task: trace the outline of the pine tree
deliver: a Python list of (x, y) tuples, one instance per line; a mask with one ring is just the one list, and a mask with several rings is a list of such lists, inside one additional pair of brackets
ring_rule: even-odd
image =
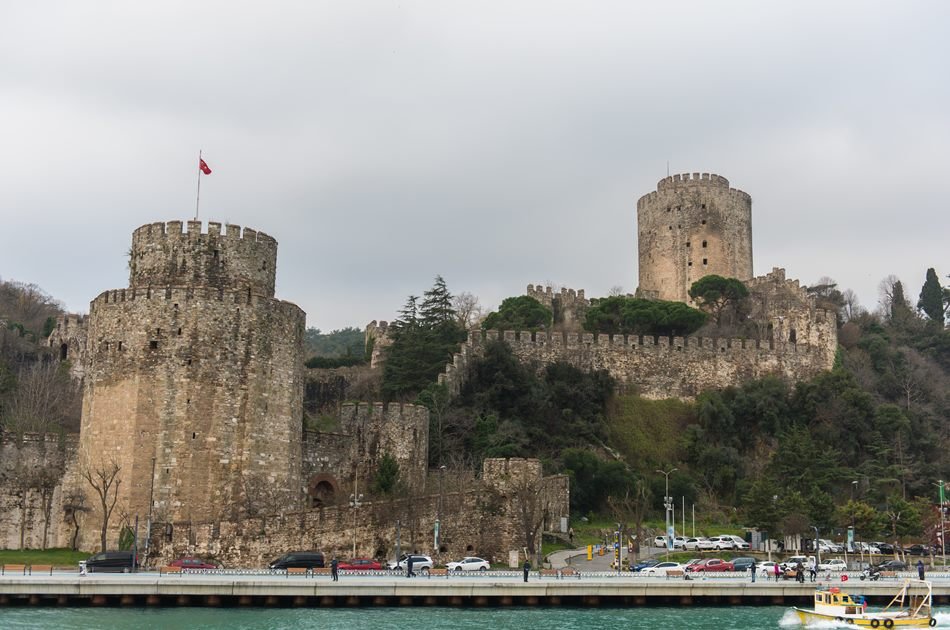
[(944, 314), (943, 291), (934, 268), (929, 268), (926, 273), (926, 278), (921, 290), (917, 307), (925, 313), (931, 321), (937, 322), (942, 325), (944, 321)]

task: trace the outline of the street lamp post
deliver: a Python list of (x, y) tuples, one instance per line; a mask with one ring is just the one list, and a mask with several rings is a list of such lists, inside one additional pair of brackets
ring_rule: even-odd
[(436, 553), (440, 552), (442, 533), (443, 507), (443, 486), (444, 474), (446, 469), (446, 465), (441, 465), (439, 469), (439, 490), (438, 511), (435, 528), (435, 549)]
[(670, 550), (673, 548), (673, 535), (671, 531), (670, 519), (670, 515), (673, 508), (672, 498), (669, 494), (669, 475), (678, 470), (678, 468), (673, 468), (668, 471), (656, 470), (655, 472), (659, 473), (665, 476), (665, 493), (664, 497), (665, 519), (667, 542), (667, 558)]
[(357, 513), (362, 504), (364, 494), (358, 494), (358, 476), (354, 476), (354, 491), (350, 496), (349, 506), (353, 509), (352, 552), (354, 558), (356, 557), (357, 521)]
[(815, 566), (816, 571), (820, 562), (819, 533), (818, 526), (811, 526), (815, 533), (814, 546), (816, 555)]
[(944, 480), (940, 480), (937, 484), (939, 491), (939, 503), (938, 507), (940, 514), (940, 540), (943, 563), (945, 568), (947, 564), (946, 557), (945, 515), (945, 505), (946, 501), (945, 494), (945, 484)]

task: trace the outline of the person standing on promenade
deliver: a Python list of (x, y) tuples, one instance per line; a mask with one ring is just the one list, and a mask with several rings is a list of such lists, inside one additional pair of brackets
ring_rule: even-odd
[(805, 581), (804, 576), (804, 566), (800, 561), (796, 566), (796, 581), (799, 583), (804, 584)]
[(531, 567), (530, 560), (526, 559), (523, 566), (523, 578), (525, 583), (529, 582), (528, 581), (528, 577)]
[(925, 580), (925, 570), (924, 565), (921, 558), (917, 564), (917, 569), (919, 578), (921, 581)]
[(751, 576), (751, 582), (754, 583), (756, 582), (756, 566), (754, 558), (750, 566)]
[(814, 583), (816, 581), (817, 573), (817, 569), (816, 560), (814, 560), (809, 562), (809, 572), (810, 582)]
[(778, 582), (781, 573), (781, 569), (778, 563), (774, 564), (774, 569), (775, 581)]
[(573, 545), (574, 533), (573, 527), (569, 527), (568, 533), (569, 541), (570, 544)]
[(408, 578), (412, 577), (415, 575), (412, 569), (413, 565), (413, 558), (410, 554), (406, 561), (406, 569), (407, 567), (406, 576)]
[(332, 581), (338, 581), (338, 560), (335, 556), (331, 561), (331, 571)]

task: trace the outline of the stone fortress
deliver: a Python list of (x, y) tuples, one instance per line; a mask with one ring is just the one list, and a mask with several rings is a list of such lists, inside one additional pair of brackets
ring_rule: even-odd
[[(88, 317), (63, 316), (48, 341), (83, 384), (81, 434), (53, 443), (39, 435), (0, 443), (0, 543), (7, 547), (69, 546), (73, 538), (85, 550), (97, 549), (102, 508), (82, 473), (118, 467), (119, 485), (109, 533), (110, 548), (137, 517), (153, 563), (187, 553), (212, 556), (226, 564), (261, 565), (285, 550), (321, 547), (334, 553), (392, 557), (397, 539), (405, 550), (452, 555), (475, 553), (502, 560), (524, 545), (523, 514), (536, 512), (545, 531), (567, 531), (569, 487), (565, 476), (543, 477), (539, 463), (532, 460), (487, 460), (479, 473), (460, 477), (443, 492), (444, 471), (428, 471), (429, 415), (424, 407), (347, 402), (348, 370), (306, 370), (303, 366), (304, 312), (274, 296), (277, 242), (267, 234), (229, 224), (172, 221), (145, 225), (134, 231), (129, 257), (129, 287), (104, 292), (92, 301)], [(457, 394), (470, 363), (493, 337), (506, 340), (520, 359), (540, 364), (563, 360), (584, 369), (607, 369), (625, 388), (651, 398), (689, 398), (710, 387), (725, 387), (771, 374), (798, 381), (832, 367), (837, 343), (835, 314), (818, 308), (805, 290), (778, 268), (763, 277), (752, 277), (751, 199), (718, 175), (698, 174), (669, 176), (638, 202), (640, 296), (688, 302), (689, 284), (710, 273), (740, 278), (751, 291), (753, 333), (742, 338), (593, 335), (580, 329), (591, 300), (581, 291), (528, 285), (527, 293), (555, 311), (555, 327), (541, 332), (474, 330), (438, 379)], [(383, 456), (397, 459), (405, 492), (387, 501), (361, 501)], [(335, 426), (318, 431), (304, 429), (305, 390), (327, 391)], [(371, 371), (379, 371), (388, 341), (385, 321), (366, 328), (372, 351)], [(36, 484), (21, 472), (32, 467), (60, 471)], [(438, 519), (442, 533), (438, 546), (433, 542), (433, 525)]]
[[(560, 527), (568, 515), (568, 489), (564, 476), (543, 479), (539, 464), (523, 460), (487, 461), (480, 477), (436, 495), (428, 471), (429, 414), (426, 408), (407, 404), (351, 403), (339, 405), (333, 430), (304, 430), (304, 312), (294, 304), (274, 298), (278, 243), (270, 236), (251, 229), (217, 223), (168, 221), (136, 228), (129, 253), (129, 287), (103, 292), (91, 302), (89, 316), (62, 316), (48, 342), (83, 385), (81, 433), (58, 442), (50, 436), (3, 437), (0, 500), (8, 508), (0, 518), (0, 537), (6, 547), (70, 546), (74, 539), (80, 549), (97, 550), (102, 520), (101, 502), (86, 477), (117, 471), (108, 501), (114, 501), (107, 539), (115, 547), (121, 530), (138, 522), (153, 563), (187, 553), (210, 555), (227, 564), (261, 565), (287, 550), (320, 547), (334, 554), (349, 548), (350, 539), (363, 541), (358, 551), (369, 556), (391, 557), (398, 536), (407, 549), (456, 555), (475, 550), (502, 560), (522, 546), (515, 520), (517, 498), (501, 492), (516, 478), (529, 488), (549, 528)], [(380, 460), (387, 454), (398, 462), (403, 489), (400, 495), (382, 504), (347, 497), (366, 495)], [(34, 484), (24, 470), (58, 471), (54, 479)], [(432, 549), (433, 523), (442, 517), (440, 548)]]
[(820, 308), (798, 281), (786, 279), (784, 270), (777, 268), (764, 276), (752, 277), (751, 196), (730, 186), (726, 178), (709, 172), (672, 175), (659, 181), (657, 189), (638, 200), (639, 297), (691, 303), (688, 293), (691, 284), (711, 273), (742, 280), (750, 292), (750, 307), (743, 336), (720, 336), (716, 328), (708, 337), (679, 337), (591, 334), (581, 329), (587, 310), (592, 303), (583, 290), (528, 285), (526, 293), (552, 310), (555, 322), (551, 330), (538, 332), (473, 330), (441, 380), (457, 393), (471, 358), (480, 355), (486, 341), (502, 338), (522, 361), (543, 365), (562, 360), (582, 369), (606, 369), (623, 388), (649, 398), (692, 398), (705, 389), (727, 387), (767, 376), (778, 376), (792, 383), (808, 379), (833, 366), (837, 345), (836, 313)]

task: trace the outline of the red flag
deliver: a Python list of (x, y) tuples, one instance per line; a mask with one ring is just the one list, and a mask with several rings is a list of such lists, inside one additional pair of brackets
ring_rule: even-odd
[(201, 158), (199, 161), (199, 168), (201, 172), (207, 175), (211, 174), (213, 172), (212, 171), (205, 161)]

